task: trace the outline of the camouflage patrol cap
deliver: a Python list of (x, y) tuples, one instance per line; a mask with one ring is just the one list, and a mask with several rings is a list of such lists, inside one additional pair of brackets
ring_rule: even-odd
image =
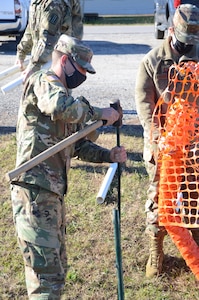
[(92, 74), (96, 73), (95, 69), (91, 66), (91, 61), (93, 54), (92, 50), (86, 45), (81, 41), (73, 37), (67, 36), (69, 35), (62, 34), (54, 48), (54, 50), (57, 50), (72, 57), (73, 60), (84, 69), (88, 72)]
[(177, 40), (178, 40), (183, 43), (188, 44), (195, 44), (199, 42), (199, 7), (198, 9), (195, 5), (189, 4), (181, 4), (183, 5), (178, 6), (176, 10), (173, 18), (174, 32)]

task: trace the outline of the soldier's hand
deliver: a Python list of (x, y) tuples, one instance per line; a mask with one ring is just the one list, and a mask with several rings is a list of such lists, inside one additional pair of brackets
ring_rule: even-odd
[(117, 121), (120, 116), (120, 115), (114, 108), (110, 107), (106, 108), (103, 108), (102, 111), (102, 115), (101, 119), (107, 121), (105, 125), (108, 126), (106, 125), (111, 125), (115, 122)]
[(111, 149), (110, 158), (112, 162), (116, 162), (121, 163), (125, 162), (127, 159), (127, 154), (125, 148), (123, 146), (119, 147), (115, 146), (117, 147), (115, 147)]
[(25, 60), (21, 60), (17, 58), (15, 62), (15, 65), (18, 65), (21, 71), (24, 71), (25, 70), (24, 61)]
[(22, 74), (23, 78), (23, 83), (26, 83), (24, 82), (28, 79), (29, 75), (30, 77), (33, 73), (34, 72), (27, 67), (23, 72)]
[(118, 127), (122, 126), (123, 111), (121, 106), (120, 105), (120, 101), (118, 100), (110, 104), (110, 107), (114, 108), (119, 114), (119, 116), (118, 120), (114, 123), (113, 122), (113, 126)]

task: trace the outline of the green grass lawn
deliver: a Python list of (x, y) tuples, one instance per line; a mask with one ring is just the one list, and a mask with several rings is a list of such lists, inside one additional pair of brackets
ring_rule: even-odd
[[(117, 206), (117, 175), (113, 180), (106, 198), (106, 204), (96, 205), (96, 196), (109, 166), (108, 164), (92, 164), (79, 161), (74, 159), (69, 174), (69, 192), (65, 199), (67, 211), (67, 237), (66, 241), (68, 260), (68, 271), (62, 300), (117, 300), (117, 286), (118, 282), (116, 266), (116, 256), (114, 242), (113, 209)], [(121, 144), (125, 146), (128, 154), (128, 161), (122, 166), (121, 189), (121, 243), (125, 300), (199, 300), (199, 292), (194, 276), (185, 263), (169, 236), (165, 237), (164, 247), (165, 257), (162, 276), (151, 280), (145, 279), (145, 267), (149, 251), (148, 238), (145, 234), (145, 217), (144, 208), (148, 179), (142, 158), (143, 139), (141, 125), (134, 119), (121, 127)], [(4, 178), (5, 174), (14, 168), (16, 147), (15, 134), (0, 136), (0, 164), (1, 168), (0, 177), (1, 204), (0, 217), (0, 300), (23, 300), (27, 299), (24, 277), (23, 261), (16, 242), (15, 231), (13, 225), (9, 185)], [(116, 137), (114, 128), (106, 132), (102, 132), (97, 141), (100, 145), (112, 147), (116, 145)]]
[(102, 16), (90, 15), (88, 14), (84, 16), (84, 22), (85, 24), (100, 25), (110, 25), (110, 24), (114, 25), (118, 24), (119, 25), (124, 24), (122, 25), (141, 24), (149, 24), (154, 22), (154, 16), (152, 15), (146, 15), (142, 16), (138, 15), (132, 16)]

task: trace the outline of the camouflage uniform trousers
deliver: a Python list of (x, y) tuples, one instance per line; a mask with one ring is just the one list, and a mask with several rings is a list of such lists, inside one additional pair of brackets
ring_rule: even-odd
[[(24, 186), (14, 185), (11, 186), (11, 194), (13, 206), (14, 223), (15, 223), (19, 246), (23, 256), (25, 269), (26, 285), (29, 299), (34, 300), (56, 300), (61, 299), (61, 292), (65, 284), (66, 266), (65, 229), (65, 207), (64, 198), (56, 194), (38, 187), (22, 184)], [(47, 235), (42, 238), (38, 236), (37, 232), (40, 230), (42, 232), (47, 232)], [(57, 235), (53, 234), (57, 231)], [(50, 234), (52, 230), (53, 235)]]

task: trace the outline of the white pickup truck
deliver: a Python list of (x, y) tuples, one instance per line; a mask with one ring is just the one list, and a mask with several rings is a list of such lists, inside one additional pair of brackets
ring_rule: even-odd
[(165, 34), (165, 31), (169, 28), (167, 27), (172, 26), (172, 22), (176, 7), (181, 4), (185, 4), (187, 3), (195, 5), (199, 7), (199, 0), (176, 0), (178, 1), (172, 0), (154, 0), (154, 12), (155, 32), (155, 38), (159, 39), (163, 39)]
[(6, 1), (1, 1), (0, 10), (0, 36), (3, 36), (16, 37), (17, 43), (20, 40), (27, 25), (28, 19), (28, 14), (29, 10), (30, 0), (4, 0)]

